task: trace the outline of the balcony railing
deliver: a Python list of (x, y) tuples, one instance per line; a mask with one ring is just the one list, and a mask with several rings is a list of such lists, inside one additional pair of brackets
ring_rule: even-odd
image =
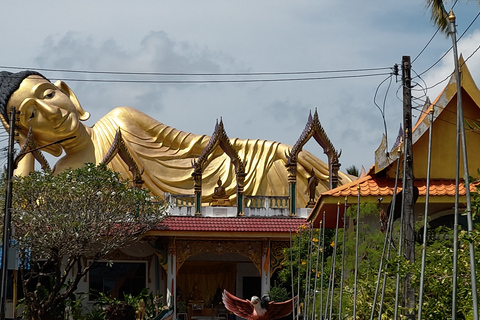
[[(268, 217), (279, 216), (289, 216), (289, 196), (244, 196), (244, 210), (245, 216), (257, 217), (258, 216)], [(170, 216), (191, 216), (195, 215), (195, 196), (192, 194), (170, 194), (166, 193), (165, 198), (168, 202), (170, 206), (168, 211)], [(236, 207), (220, 207), (202, 206), (202, 211), (201, 216), (205, 216), (230, 217), (237, 216)], [(297, 217), (306, 217), (311, 210), (312, 209), (301, 208), (297, 208)]]
[(289, 197), (287, 196), (245, 196), (245, 207), (248, 208), (258, 208), (256, 209), (262, 208), (269, 209), (267, 208), (278, 209), (284, 209), (288, 208), (289, 204)]

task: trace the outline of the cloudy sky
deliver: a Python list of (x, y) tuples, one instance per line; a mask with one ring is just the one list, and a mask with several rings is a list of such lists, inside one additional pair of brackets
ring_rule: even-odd
[[(402, 119), (400, 79), (390, 75), (394, 64), (401, 64), (402, 56), (412, 56), (412, 74), (418, 74), (414, 95), (421, 101), (425, 99), (424, 87), (432, 87), (426, 94), (433, 100), (446, 83), (433, 86), (453, 72), (453, 57), (451, 50), (442, 61), (436, 63), (452, 45), (451, 39), (439, 33), (431, 40), (436, 31), (425, 5), (427, 1), (415, 0), (391, 1), (386, 0), (352, 1), (336, 0), (256, 1), (169, 1), (84, 0), (80, 1), (9, 1), (2, 4), (0, 70), (15, 71), (26, 69), (38, 70), (51, 80), (64, 79), (75, 92), (83, 107), (93, 115), (86, 123), (91, 126), (111, 109), (125, 105), (139, 109), (168, 125), (197, 134), (212, 134), (216, 120), (222, 118), (228, 135), (232, 137), (274, 140), (293, 145), (304, 128), (310, 112), (317, 110), (321, 123), (337, 149), (342, 149), (341, 161), (343, 170), (352, 165), (368, 168), (374, 164), (374, 152), (380, 143), (385, 128), (382, 116), (383, 110), (390, 146), (395, 139)], [(461, 1), (453, 8), (457, 18), (458, 37), (466, 31), (458, 45), (474, 78), (480, 84), (480, 53), (475, 51), (480, 43), (480, 21), (472, 22), (480, 11), (477, 1)], [(320, 146), (310, 142), (305, 148), (327, 161)], [(65, 70), (102, 72), (106, 73), (66, 72)], [(167, 75), (143, 75), (138, 73), (162, 73)], [(449, 9), (453, 3), (446, 2)]]

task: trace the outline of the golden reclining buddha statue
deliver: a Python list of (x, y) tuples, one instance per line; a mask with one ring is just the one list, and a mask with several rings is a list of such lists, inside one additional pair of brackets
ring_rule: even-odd
[[(192, 165), (208, 144), (210, 136), (193, 134), (170, 127), (133, 108), (127, 107), (119, 107), (112, 110), (91, 127), (81, 123), (89, 118), (89, 113), (83, 109), (73, 91), (62, 80), (52, 83), (40, 73), (33, 71), (25, 71), (14, 73), (3, 71), (0, 75), (0, 117), (6, 129), (8, 127), (9, 111), (13, 105), (19, 113), (17, 124), (18, 137), (20, 145), (24, 144), (29, 129), (33, 134), (35, 140), (40, 147), (66, 138), (76, 137), (42, 149), (56, 157), (61, 156), (52, 168), (55, 173), (70, 168), (78, 168), (87, 163), (100, 164), (112, 146), (116, 133), (120, 130), (124, 142), (137, 165), (143, 170), (142, 177), (145, 187), (161, 197), (167, 192), (174, 194), (193, 194)], [(292, 146), (276, 142), (262, 140), (238, 139), (229, 139), (232, 145), (245, 165), (244, 195), (279, 196), (288, 196), (287, 164), (287, 155)], [(236, 183), (235, 169), (227, 155), (218, 147), (210, 157), (210, 161), (202, 175), (202, 202), (209, 203), (212, 199), (217, 182), (220, 178), (226, 194), (235, 197)], [(306, 192), (311, 171), (319, 178), (320, 182), (317, 188), (318, 193), (328, 190), (328, 182), (329, 170), (328, 165), (307, 151), (301, 151), (297, 158), (297, 207), (305, 206), (309, 199)], [(118, 155), (108, 165), (126, 177), (131, 177), (128, 166)], [(32, 156), (26, 156), (19, 164), (16, 174), (27, 174), (34, 169), (34, 160)], [(339, 173), (340, 183), (351, 181), (345, 174)]]

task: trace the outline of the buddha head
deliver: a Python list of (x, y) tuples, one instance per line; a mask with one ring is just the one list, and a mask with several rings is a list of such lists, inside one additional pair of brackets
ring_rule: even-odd
[[(5, 128), (8, 128), (11, 108), (14, 106), (18, 112), (16, 123), (20, 137), (26, 137), (30, 127), (36, 140), (40, 145), (43, 145), (73, 136), (81, 124), (80, 122), (88, 119), (90, 115), (83, 110), (72, 90), (62, 81), (57, 81), (54, 85), (41, 74), (33, 71), (24, 71), (17, 73), (12, 73), (4, 71), (0, 73), (0, 116)], [(60, 155), (62, 152), (60, 145), (53, 145), (44, 150), (56, 156)]]

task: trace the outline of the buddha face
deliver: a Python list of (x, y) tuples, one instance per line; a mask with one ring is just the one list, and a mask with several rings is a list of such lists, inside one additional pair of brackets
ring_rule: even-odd
[(27, 132), (29, 127), (31, 127), (36, 138), (40, 140), (52, 142), (73, 135), (80, 124), (78, 111), (70, 98), (56, 86), (40, 76), (33, 75), (24, 79), (19, 87), (11, 96), (8, 103), (8, 110), (14, 105), (20, 113), (18, 125), (22, 131)]

